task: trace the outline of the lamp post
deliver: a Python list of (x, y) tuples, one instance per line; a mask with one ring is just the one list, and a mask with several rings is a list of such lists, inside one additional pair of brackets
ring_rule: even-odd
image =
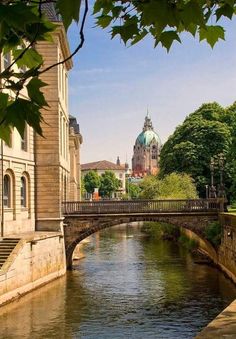
[(224, 177), (224, 168), (225, 158), (223, 153), (220, 153), (218, 156), (218, 161), (220, 176), (220, 182), (219, 186), (218, 195), (220, 198), (225, 198), (226, 196), (225, 192)]
[(216, 189), (214, 185), (214, 175), (215, 161), (213, 157), (212, 157), (210, 161), (210, 167), (211, 179), (211, 183), (209, 191), (209, 198), (215, 198), (217, 197), (216, 193)]

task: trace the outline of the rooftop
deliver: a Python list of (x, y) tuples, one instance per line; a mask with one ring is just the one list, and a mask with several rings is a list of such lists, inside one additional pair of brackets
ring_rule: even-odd
[(81, 168), (82, 172), (84, 170), (125, 170), (125, 167), (121, 165), (118, 165), (114, 163), (104, 160), (100, 161), (83, 164), (82, 163)]
[(50, 21), (55, 22), (60, 22), (61, 20), (59, 16), (56, 11), (55, 7), (53, 3), (42, 3), (42, 10)]

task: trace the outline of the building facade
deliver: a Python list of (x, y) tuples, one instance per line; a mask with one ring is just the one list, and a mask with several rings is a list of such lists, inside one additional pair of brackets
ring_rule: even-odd
[(80, 133), (80, 128), (78, 123), (77, 122), (76, 118), (70, 115), (69, 118), (69, 141), (70, 163), (70, 180), (69, 195), (68, 200), (72, 201), (76, 201), (81, 200), (81, 176), (80, 155), (80, 145), (82, 144), (83, 140), (82, 136)]
[[(68, 59), (66, 63), (58, 65), (42, 75), (42, 81), (48, 84), (44, 89), (44, 94), (49, 107), (41, 112), (44, 120), (42, 124), (43, 137), (35, 134), (31, 127), (26, 124), (24, 138), (20, 136), (16, 129), (12, 130), (10, 146), (2, 142), (1, 148), (1, 166), (2, 177), (0, 181), (0, 188), (3, 198), (0, 202), (0, 210), (2, 234), (7, 235), (46, 230), (60, 231), (63, 223), (61, 208), (62, 202), (66, 200), (80, 200), (80, 146), (82, 138), (76, 118), (69, 116), (68, 107), (68, 73), (72, 66), (72, 61)], [(52, 64), (62, 61), (70, 55), (68, 43), (64, 27), (58, 18), (52, 4), (44, 4), (44, 10), (51, 21), (57, 23), (57, 28), (53, 34), (53, 42), (44, 41), (37, 43), (36, 47), (39, 53), (43, 55), (45, 68)], [(1, 56), (0, 68), (5, 69), (11, 62), (11, 54)], [(27, 98), (27, 94), (23, 92), (21, 96)]]
[(149, 174), (157, 174), (159, 169), (159, 159), (161, 147), (161, 143), (160, 139), (158, 135), (154, 130), (150, 116), (147, 114), (144, 122), (143, 131), (139, 134), (137, 138), (133, 149), (132, 166), (132, 175), (136, 177), (143, 177)]
[[(9, 145), (0, 140), (0, 196), (0, 218), (1, 222), (0, 247), (0, 305), (10, 301), (65, 274), (66, 270), (66, 262), (62, 208), (62, 202), (66, 200), (78, 200), (80, 196), (80, 146), (82, 139), (76, 118), (69, 116), (68, 107), (67, 75), (72, 66), (72, 62), (68, 58), (68, 61), (58, 65), (42, 75), (42, 80), (48, 85), (44, 89), (45, 98), (49, 106), (41, 112), (44, 120), (41, 125), (44, 138), (35, 134), (31, 127), (26, 125), (23, 139), (15, 128), (11, 130), (11, 141)], [(62, 61), (70, 55), (66, 34), (64, 27), (57, 17), (53, 4), (44, 2), (41, 6), (51, 21), (56, 23), (57, 28), (53, 33), (53, 42), (44, 41), (38, 43), (35, 47), (43, 57), (45, 67)], [(6, 55), (0, 55), (0, 67), (2, 71), (11, 64), (11, 56), (8, 52)], [(27, 100), (27, 93), (23, 91), (20, 95)]]
[[(81, 170), (82, 178), (90, 171), (96, 171), (98, 174), (100, 176), (107, 171), (109, 171), (113, 172), (118, 180), (120, 180), (121, 184), (119, 189), (115, 192), (113, 194), (112, 198), (121, 198), (126, 192), (126, 167), (120, 164), (118, 159), (116, 160), (118, 160), (116, 164), (105, 160), (94, 162), (83, 164), (81, 166)], [(90, 198), (90, 195), (87, 194), (85, 197), (86, 199)]]

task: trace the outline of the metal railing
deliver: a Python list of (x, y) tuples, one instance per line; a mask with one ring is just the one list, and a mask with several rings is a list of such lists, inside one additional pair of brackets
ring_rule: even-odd
[(207, 212), (214, 212), (223, 211), (224, 207), (224, 199), (193, 199), (191, 200), (133, 200), (111, 201), (91, 201), (93, 202), (85, 201), (71, 201), (62, 203), (62, 211), (64, 215), (79, 214), (79, 215), (86, 214), (113, 214), (152, 213), (174, 213)]

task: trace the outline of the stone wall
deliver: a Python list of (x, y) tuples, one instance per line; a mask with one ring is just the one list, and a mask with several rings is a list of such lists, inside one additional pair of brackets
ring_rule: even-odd
[(137, 216), (124, 215), (121, 217), (120, 215), (93, 217), (89, 217), (85, 218), (74, 215), (72, 215), (65, 218), (64, 223), (64, 228), (65, 242), (66, 252), (67, 268), (70, 269), (72, 268), (72, 260), (73, 252), (78, 243), (90, 235), (96, 232), (105, 228), (126, 223), (142, 221), (146, 221), (163, 222), (171, 224), (177, 226), (181, 228), (188, 229), (192, 232), (196, 234), (201, 238), (203, 238), (204, 230), (208, 224), (217, 219), (217, 216), (192, 215), (192, 216), (183, 215), (173, 216), (144, 215)]
[(10, 301), (38, 287), (47, 283), (52, 280), (66, 273), (64, 239), (60, 233), (52, 233), (51, 235), (41, 234), (36, 237), (26, 240), (21, 240), (7, 260), (0, 271), (0, 305)]
[(236, 215), (226, 213), (222, 213), (219, 218), (222, 226), (222, 236), (221, 245), (218, 252), (219, 264), (222, 270), (236, 283)]

